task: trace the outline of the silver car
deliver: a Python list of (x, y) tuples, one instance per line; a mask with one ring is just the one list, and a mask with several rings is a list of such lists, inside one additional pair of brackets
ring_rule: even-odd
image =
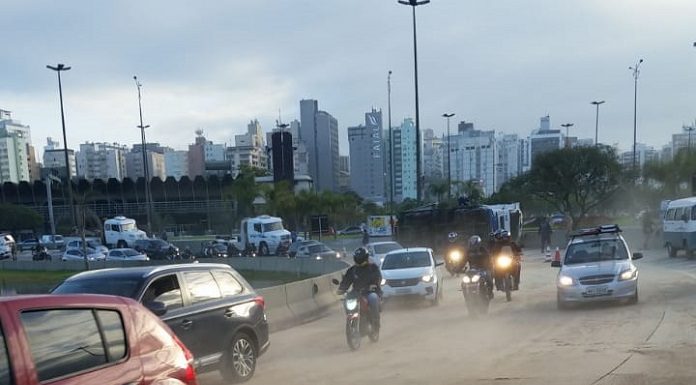
[(638, 303), (638, 270), (632, 261), (643, 257), (642, 253), (635, 253), (631, 256), (627, 243), (621, 235), (619, 227), (614, 225), (582, 230), (571, 238), (562, 261), (553, 261), (552, 266), (561, 267), (556, 281), (557, 287), (557, 304), (559, 309), (563, 309), (574, 303), (616, 300), (625, 300), (631, 303)]

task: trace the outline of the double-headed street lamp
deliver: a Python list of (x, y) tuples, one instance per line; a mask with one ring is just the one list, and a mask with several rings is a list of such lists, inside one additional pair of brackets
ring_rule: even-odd
[(566, 123), (560, 125), (566, 129), (566, 139), (565, 137), (566, 146), (564, 147), (568, 148), (570, 147), (569, 132), (569, 128), (575, 125), (572, 123)]
[(451, 171), (450, 150), (451, 152), (450, 145), (450, 118), (454, 116), (454, 113), (444, 113), (442, 116), (447, 119), (447, 159), (448, 179), (448, 183), (447, 187), (448, 199), (451, 198)]
[(599, 101), (592, 101), (591, 104), (596, 106), (596, 118), (595, 137), (595, 146), (599, 145), (598, 144), (598, 122), (599, 110), (599, 106), (606, 102), (603, 100)]
[(636, 173), (636, 148), (637, 126), (637, 87), (640, 71), (640, 66), (644, 59), (640, 59), (634, 66), (630, 66), (628, 70), (631, 70), (634, 78), (634, 115), (633, 124), (634, 128), (633, 137), (633, 172)]
[(421, 162), (421, 152), (419, 116), (419, 105), (418, 82), (417, 50), (416, 18), (416, 14), (415, 10), (417, 6), (428, 4), (430, 0), (420, 0), (422, 1), (414, 0), (398, 0), (398, 3), (412, 7), (413, 31), (414, 57), (414, 73), (415, 95), (415, 119), (416, 141), (416, 177), (417, 199), (420, 203), (422, 197)]
[(684, 124), (683, 129), (688, 132), (688, 137), (687, 154), (690, 154), (691, 150), (691, 135), (692, 131), (696, 130), (696, 126), (689, 126), (685, 125)]
[(143, 120), (141, 98), (141, 90), (142, 84), (138, 81), (137, 76), (133, 76), (138, 92), (139, 115), (140, 121), (140, 125), (136, 127), (141, 129), (142, 150), (143, 162), (143, 168), (145, 183), (146, 210), (147, 222), (148, 231), (152, 232), (151, 221), (151, 201), (150, 182), (148, 168), (145, 133), (145, 129), (151, 127), (148, 125), (144, 125)]
[(394, 174), (393, 153), (394, 149), (393, 138), (393, 131), (391, 119), (391, 79), (392, 71), (389, 69), (387, 79), (388, 103), (388, 121), (389, 143), (389, 175), (390, 213), (394, 212), (393, 211), (394, 199)]
[(62, 92), (61, 72), (70, 70), (72, 68), (58, 63), (56, 66), (47, 65), (46, 67), (51, 70), (57, 72), (58, 77), (61, 118), (64, 147), (64, 152), (66, 172), (66, 185), (67, 185), (69, 205), (72, 219), (73, 227), (77, 229), (77, 217), (74, 205), (72, 193), (71, 170), (69, 161), (67, 140), (66, 135), (63, 101)]

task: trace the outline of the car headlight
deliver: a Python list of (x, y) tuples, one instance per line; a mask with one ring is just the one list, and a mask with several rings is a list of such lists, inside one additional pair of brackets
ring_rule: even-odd
[(387, 281), (385, 278), (382, 278), (381, 283), (382, 286), (386, 285)]
[(463, 256), (460, 250), (453, 250), (448, 254), (448, 258), (452, 261), (453, 261), (457, 262), (461, 260)]
[(471, 282), (471, 278), (470, 277), (465, 275), (462, 279), (462, 282), (465, 283), (469, 283)]
[(321, 260), (323, 258), (319, 255), (318, 255), (314, 258), (317, 260)]
[(356, 309), (358, 305), (358, 300), (353, 298), (349, 299), (346, 299), (345, 304), (347, 310), (352, 311)]
[(431, 275), (426, 275), (422, 276), (422, 281), (428, 283), (433, 282), (435, 281), (435, 277), (434, 274), (429, 274)]
[(619, 280), (621, 281), (630, 280), (636, 277), (637, 275), (637, 269), (630, 269), (622, 272), (619, 276)]
[(561, 286), (571, 286), (574, 284), (574, 280), (571, 277), (562, 275), (562, 276), (559, 277), (558, 282)]
[(497, 267), (502, 269), (506, 269), (511, 266), (511, 265), (513, 261), (511, 257), (507, 255), (501, 255), (496, 259), (496, 263)]

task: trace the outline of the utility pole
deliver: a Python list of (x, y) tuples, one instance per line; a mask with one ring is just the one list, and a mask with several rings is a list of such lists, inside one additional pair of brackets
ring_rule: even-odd
[(147, 227), (150, 232), (153, 233), (151, 218), (151, 200), (150, 183), (147, 156), (145, 133), (145, 129), (151, 127), (148, 125), (144, 125), (143, 120), (141, 98), (141, 90), (142, 84), (138, 81), (137, 76), (133, 76), (138, 92), (138, 97), (139, 113), (140, 125), (138, 127), (141, 131), (143, 166), (143, 170), (145, 182), (146, 213), (147, 219)]
[(387, 80), (388, 102), (388, 121), (389, 143), (389, 190), (390, 214), (393, 215), (394, 207), (394, 173), (393, 154), (394, 150), (393, 137), (393, 131), (391, 117), (391, 77), (393, 71), (389, 70)]
[(565, 140), (566, 144), (565, 146), (566, 148), (570, 148), (569, 132), (569, 128), (573, 126), (575, 124), (571, 123), (565, 123), (560, 125), (566, 129), (566, 136)]
[(442, 116), (446, 118), (447, 122), (447, 166), (448, 172), (447, 179), (448, 183), (447, 188), (447, 196), (449, 200), (451, 197), (451, 161), (450, 150), (451, 152), (450, 145), (450, 118), (454, 116), (454, 113), (444, 113)]
[(634, 106), (633, 129), (633, 166), (633, 170), (635, 176), (637, 171), (636, 162), (636, 149), (637, 127), (637, 87), (640, 71), (640, 66), (644, 59), (640, 59), (634, 66), (629, 67), (629, 70), (631, 70), (634, 78)]
[(592, 101), (591, 104), (596, 106), (596, 118), (595, 137), (595, 146), (599, 145), (598, 144), (598, 122), (599, 110), (599, 106), (606, 102), (603, 100), (599, 101)]

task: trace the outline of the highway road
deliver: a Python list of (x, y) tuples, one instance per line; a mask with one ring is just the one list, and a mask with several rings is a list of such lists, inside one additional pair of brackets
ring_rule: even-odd
[[(647, 252), (645, 258), (636, 262), (639, 267), (640, 302), (636, 305), (614, 304), (585, 306), (565, 311), (556, 310), (554, 281), (557, 271), (537, 255), (524, 257), (522, 289), (514, 293), (512, 302), (507, 303), (500, 294), (492, 301), (489, 315), (475, 319), (468, 317), (456, 278), (445, 277), (445, 298), (438, 307), (411, 302), (389, 304), (384, 308), (380, 342), (374, 344), (365, 339), (359, 352), (351, 352), (345, 343), (342, 307), (338, 303), (325, 318), (272, 334), (270, 351), (259, 359), (256, 375), (248, 384), (333, 384), (497, 384), (630, 385), (639, 384), (696, 384), (696, 261), (684, 258), (668, 259), (664, 251)], [(201, 385), (219, 385), (224, 383), (217, 373), (200, 375)]]

